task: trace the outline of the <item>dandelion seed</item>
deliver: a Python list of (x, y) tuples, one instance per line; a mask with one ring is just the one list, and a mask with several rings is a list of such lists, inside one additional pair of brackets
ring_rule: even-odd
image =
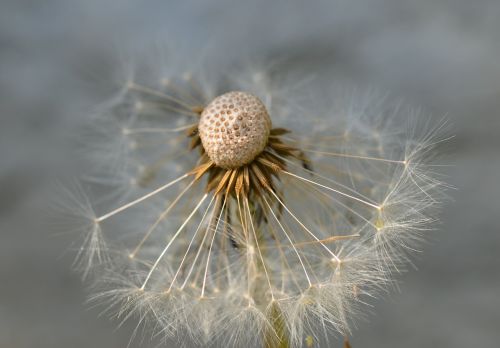
[[(136, 312), (141, 322), (153, 321), (158, 333), (179, 338), (187, 336), (200, 345), (222, 343), (232, 346), (262, 345), (269, 346), (312, 346), (331, 329), (344, 336), (350, 334), (350, 325), (365, 302), (391, 281), (391, 275), (407, 260), (407, 256), (435, 218), (433, 212), (443, 196), (440, 176), (428, 162), (432, 148), (442, 140), (438, 130), (405, 138), (390, 111), (381, 100), (354, 108), (351, 102), (347, 108), (321, 108), (319, 102), (303, 103), (291, 90), (288, 105), (284, 85), (277, 89), (261, 70), (245, 78), (236, 71), (235, 78), (216, 94), (218, 83), (211, 85), (194, 71), (180, 76), (165, 76), (148, 86), (131, 80), (101, 114), (115, 121), (119, 144), (136, 144), (122, 151), (122, 146), (107, 145), (98, 151), (121, 149), (101, 157), (106, 161), (112, 159), (135, 185), (126, 189), (125, 202), (94, 218), (89, 237), (88, 263), (98, 268), (103, 253), (110, 259), (98, 272), (101, 286), (106, 289), (95, 297), (96, 301), (108, 300), (122, 318), (128, 319)], [(309, 116), (323, 111), (328, 113), (317, 121)], [(97, 250), (105, 238), (107, 249)], [(106, 183), (100, 176), (95, 182)]]

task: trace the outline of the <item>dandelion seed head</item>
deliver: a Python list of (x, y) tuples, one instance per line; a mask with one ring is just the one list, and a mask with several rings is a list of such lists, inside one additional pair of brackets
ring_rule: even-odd
[[(100, 110), (96, 130), (103, 136), (91, 143), (98, 155), (92, 156), (93, 180), (111, 191), (121, 184), (127, 193), (109, 204), (102, 215), (78, 229), (86, 231), (87, 241), (80, 258), (86, 257), (85, 270), (92, 269), (101, 288), (93, 300), (108, 303), (123, 321), (136, 315), (141, 323), (151, 323), (156, 334), (183, 339), (187, 337), (200, 346), (251, 346), (264, 343), (275, 345), (280, 341), (295, 346), (316, 342), (331, 329), (343, 335), (350, 333), (353, 320), (363, 315), (363, 303), (384, 291), (395, 273), (402, 270), (425, 233), (433, 227), (435, 211), (443, 197), (443, 184), (439, 175), (428, 163), (434, 145), (442, 140), (439, 130), (403, 126), (394, 116), (401, 113), (416, 116), (388, 102), (381, 96), (324, 97), (324, 87), (308, 101), (303, 94), (303, 80), (294, 75), (293, 84), (285, 78), (272, 77), (261, 67), (243, 74), (238, 68), (224, 84), (217, 77), (200, 74), (204, 69), (169, 66), (165, 69), (152, 66), (150, 79), (137, 74)], [(189, 76), (177, 73), (190, 70)], [(100, 264), (105, 257), (112, 261)]]
[(206, 106), (202, 112), (199, 124), (200, 137), (205, 150), (210, 158), (219, 166), (223, 168), (236, 168), (248, 164), (260, 154), (267, 144), (271, 126), (271, 121), (265, 106), (257, 97), (245, 92), (230, 92), (217, 97)]

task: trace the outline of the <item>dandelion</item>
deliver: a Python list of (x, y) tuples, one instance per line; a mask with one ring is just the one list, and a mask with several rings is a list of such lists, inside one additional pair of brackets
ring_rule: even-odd
[[(109, 208), (101, 215), (92, 217), (87, 237), (92, 251), (85, 263), (84, 274), (94, 274), (99, 289), (91, 300), (110, 303), (109, 311), (124, 321), (134, 316), (164, 337), (191, 341), (200, 345), (284, 347), (293, 346), (314, 346), (328, 339), (330, 330), (346, 337), (350, 335), (353, 320), (361, 315), (364, 303), (386, 289), (396, 271), (400, 271), (426, 231), (431, 229), (444, 187), (435, 163), (434, 149), (443, 139), (444, 122), (433, 128), (401, 123), (399, 116), (407, 114), (410, 121), (418, 118), (412, 111), (379, 95), (367, 94), (358, 98), (336, 98), (324, 90), (308, 99), (300, 80), (290, 81), (255, 70), (248, 72), (238, 69), (227, 77), (209, 77), (200, 69), (186, 73), (127, 80), (113, 100), (100, 108), (92, 123), (102, 136), (93, 140), (93, 173), (89, 174), (106, 198), (98, 204)], [(119, 196), (107, 195), (110, 188), (121, 192)], [(109, 209), (112, 200), (124, 202)]]

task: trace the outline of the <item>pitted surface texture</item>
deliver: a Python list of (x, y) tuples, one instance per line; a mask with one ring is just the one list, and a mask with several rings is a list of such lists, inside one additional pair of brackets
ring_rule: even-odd
[(271, 120), (263, 103), (256, 97), (245, 92), (233, 91), (222, 95), (214, 99), (202, 112), (199, 124), (199, 133), (204, 149), (217, 166), (224, 168), (235, 168), (246, 165), (262, 152), (267, 144), (271, 126)]

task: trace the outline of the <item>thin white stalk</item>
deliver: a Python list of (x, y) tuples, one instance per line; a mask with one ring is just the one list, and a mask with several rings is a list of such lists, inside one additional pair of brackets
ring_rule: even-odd
[(203, 89), (197, 81), (190, 77), (188, 80), (191, 86), (199, 95), (204, 102), (205, 102), (209, 101), (206, 99), (208, 99)]
[[(128, 85), (128, 88), (131, 89), (146, 93), (160, 97), (175, 103), (187, 109), (187, 110), (192, 111), (192, 107), (177, 98), (174, 97), (153, 89), (145, 86), (140, 85), (134, 82), (130, 82)], [(192, 113), (196, 115), (194, 112)]]
[(168, 133), (173, 132), (171, 133), (179, 132), (190, 129), (191, 128), (197, 124), (190, 124), (188, 125), (187, 125), (175, 128), (127, 128), (123, 129), (123, 133), (126, 135), (134, 134), (147, 133)]
[(202, 104), (200, 100), (197, 99), (197, 98), (184, 88), (181, 87), (177, 84), (168, 79), (162, 79), (161, 82), (165, 87), (172, 91), (173, 91), (183, 98), (187, 99), (194, 104)]
[[(284, 254), (282, 245), (279, 241), (279, 239), (275, 230), (274, 226), (269, 225), (269, 230), (271, 233), (281, 258), (282, 266), (283, 270), (286, 267), (298, 291), (301, 291), (301, 288), (298, 282), (294, 272), (293, 272), (285, 254)], [(284, 293), (285, 291), (285, 280), (286, 272), (282, 271), (281, 274), (281, 292)], [(267, 247), (271, 249), (271, 246)]]
[(210, 245), (206, 263), (205, 270), (202, 287), (201, 296), (203, 299), (204, 295), (209, 265), (211, 253), (213, 246), (218, 227), (221, 220), (222, 213), (223, 213), (226, 202), (226, 199), (224, 199), (220, 214), (219, 215), (214, 231)]
[(140, 115), (144, 115), (143, 111), (147, 111), (149, 106), (150, 107), (156, 111), (158, 110), (158, 104), (160, 104), (161, 109), (163, 109), (186, 116), (191, 117), (200, 117), (198, 116), (200, 115), (193, 111), (189, 111), (182, 107), (179, 107), (172, 105), (164, 103), (154, 102), (147, 102), (141, 101), (138, 108), (136, 110), (139, 116)]
[(326, 245), (322, 243), (320, 239), (303, 224), (293, 213), (279, 198), (272, 190), (269, 190), (275, 198), (280, 204), (293, 218), (300, 226), (318, 242), (322, 245), (333, 258), (338, 262), (340, 262), (340, 260), (337, 255), (330, 250)]
[(218, 197), (217, 196), (216, 202), (211, 214), (209, 223), (206, 229), (205, 228), (205, 233), (198, 249), (194, 260), (193, 261), (189, 271), (183, 283), (180, 288), (182, 290), (186, 286), (187, 282), (191, 275), (193, 271), (200, 254), (206, 239), (209, 230), (215, 214), (217, 208), (220, 202), (220, 198)]
[(129, 208), (155, 195), (161, 192), (180, 181), (189, 176), (191, 174), (184, 174), (178, 178), (166, 184), (147, 194), (139, 198), (120, 207), (110, 212), (99, 217), (94, 221), (101, 222), (120, 212)]
[(400, 164), (406, 164), (406, 161), (402, 160), (394, 160), (377, 157), (375, 157), (356, 155), (346, 154), (333, 152), (317, 151), (316, 150), (300, 149), (304, 152), (319, 154), (336, 157), (339, 157), (350, 158), (368, 160), (373, 161), (377, 161), (389, 163)]
[(145, 290), (144, 289), (148, 282), (151, 276), (161, 260), (164, 256), (169, 248), (173, 243), (178, 236), (199, 208), (208, 195), (208, 193), (206, 193), (199, 202), (190, 214), (167, 244), (160, 255), (155, 262), (153, 266), (147, 276), (142, 286), (141, 285), (141, 290)]
[(173, 279), (167, 291), (169, 293), (176, 280), (191, 248), (198, 233), (205, 219), (207, 214), (210, 209), (215, 198), (215, 194), (210, 201), (209, 204), (206, 209), (196, 230), (192, 238), (191, 239), (187, 249), (175, 274)]
[(347, 194), (343, 192), (332, 188), (321, 184), (311, 180), (305, 178), (287, 171), (283, 171), (283, 173), (304, 181), (308, 182), (339, 194), (357, 201), (364, 204), (372, 207), (378, 210), (382, 208), (379, 206), (371, 203), (351, 195)]
[(130, 255), (131, 258), (135, 257), (135, 256), (142, 246), (156, 228), (161, 221), (168, 215), (171, 210), (192, 186), (195, 182), (195, 180), (192, 180), (189, 185), (184, 188), (181, 192), (168, 207), (164, 210), (153, 224), (148, 230), (145, 235), (138, 244), (134, 250)]
[(249, 306), (250, 304), (250, 295), (251, 291), (250, 282), (250, 258), (251, 260), (250, 252), (250, 248), (248, 247), (249, 243), (247, 223), (246, 219), (242, 213), (240, 197), (241, 196), (237, 195), (237, 200), (238, 210), (240, 217), (240, 221), (243, 231), (243, 233), (245, 237), (245, 242), (247, 246), (246, 249), (246, 255), (247, 277), (247, 294), (249, 302)]
[(266, 198), (263, 195), (263, 198), (265, 202), (271, 213), (285, 235), (296, 254), (303, 269), (305, 275), (307, 279), (309, 286), (313, 286), (302, 259), (298, 251), (295, 247), (293, 242), (284, 228), (272, 209)]
[(275, 299), (272, 287), (271, 282), (267, 269), (264, 259), (262, 255), (259, 243), (255, 229), (252, 218), (250, 210), (248, 201), (248, 197), (245, 197), (245, 204), (247, 213), (249, 217), (250, 225), (252, 230), (256, 245), (261, 261), (269, 287), (271, 295), (272, 300), (274, 300)]
[(338, 182), (330, 178), (324, 176), (314, 171), (304, 168), (300, 165), (297, 164), (290, 160), (285, 157), (279, 155), (275, 155), (278, 157), (283, 160), (289, 164), (310, 174), (320, 178), (333, 184), (341, 187), (355, 194), (371, 203), (375, 204), (375, 202), (370, 198), (366, 196), (352, 188), (348, 186)]
[[(307, 183), (303, 183), (303, 185), (306, 185), (312, 189), (319, 194), (333, 201), (337, 204), (341, 206), (360, 218), (375, 228), (377, 227), (369, 220), (355, 210), (348, 206), (344, 204), (338, 200), (324, 192), (318, 189), (311, 184), (306, 182)], [(306, 190), (308, 189), (302, 188), (305, 192), (306, 193), (310, 193), (310, 192)]]

